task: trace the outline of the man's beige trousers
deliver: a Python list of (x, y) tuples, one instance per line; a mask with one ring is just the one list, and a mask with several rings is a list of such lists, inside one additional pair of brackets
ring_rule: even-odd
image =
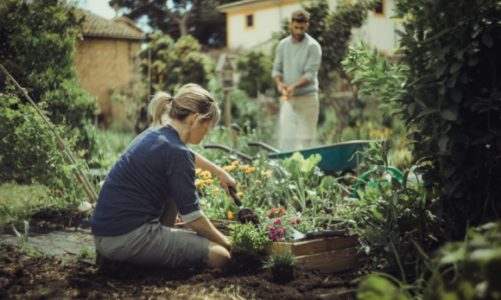
[(286, 100), (281, 100), (279, 120), (279, 147), (281, 151), (296, 150), (311, 147), (315, 137), (319, 113), (319, 105), (318, 94), (313, 95), (301, 96), (296, 96)]

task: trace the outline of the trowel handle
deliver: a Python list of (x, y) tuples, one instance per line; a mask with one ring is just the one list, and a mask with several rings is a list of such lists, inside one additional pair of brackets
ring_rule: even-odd
[(237, 195), (236, 189), (232, 186), (228, 186), (228, 191), (229, 189), (230, 194), (233, 199), (235, 203), (238, 207), (242, 207), (242, 203), (238, 196)]

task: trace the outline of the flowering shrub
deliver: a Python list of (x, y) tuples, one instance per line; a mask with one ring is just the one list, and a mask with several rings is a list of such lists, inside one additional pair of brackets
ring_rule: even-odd
[(268, 236), (271, 240), (276, 241), (289, 241), (293, 239), (293, 235), (289, 229), (292, 228), (301, 223), (301, 217), (296, 215), (287, 215), (286, 209), (281, 207), (279, 208), (274, 207), (266, 212), (267, 220), (267, 224), (266, 228), (268, 232)]
[[(337, 200), (342, 199), (344, 188), (335, 178), (326, 176), (316, 167), (319, 161), (319, 156), (312, 156), (306, 159), (296, 152), (292, 157), (282, 160), (272, 160), (259, 157), (250, 163), (243, 163), (237, 160), (230, 161), (226, 160), (221, 164), (223, 169), (234, 177), (238, 185), (238, 195), (244, 206), (250, 208), (259, 217), (263, 217), (263, 229), (266, 230), (272, 240), (292, 240), (291, 230), (286, 229), (291, 226), (302, 232), (307, 232), (318, 229), (331, 227), (331, 220), (339, 210), (335, 207), (343, 202)], [(238, 208), (220, 186), (218, 179), (209, 172), (197, 169), (195, 182), (201, 201), (201, 206), (210, 219), (220, 219), (235, 220), (239, 210)], [(274, 218), (280, 218), (281, 224), (273, 224)]]

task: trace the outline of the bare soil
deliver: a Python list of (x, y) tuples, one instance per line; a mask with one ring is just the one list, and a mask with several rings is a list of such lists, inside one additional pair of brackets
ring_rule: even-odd
[[(133, 268), (123, 269), (111, 274), (104, 274), (98, 271), (92, 260), (78, 257), (69, 260), (58, 257), (37, 253), (15, 245), (0, 246), (0, 299), (67, 299), (71, 298), (94, 299), (259, 299), (354, 299), (351, 281), (360, 275), (360, 271), (332, 274), (322, 274), (315, 271), (297, 270), (295, 279), (287, 283), (274, 283), (270, 270), (255, 268), (230, 268), (223, 270), (196, 269), (176, 270)], [(39, 216), (33, 220), (32, 226), (44, 225), (37, 230), (46, 231), (79, 224), (85, 226), (78, 216), (68, 215), (73, 225), (68, 224), (69, 218), (47, 214), (45, 219)]]

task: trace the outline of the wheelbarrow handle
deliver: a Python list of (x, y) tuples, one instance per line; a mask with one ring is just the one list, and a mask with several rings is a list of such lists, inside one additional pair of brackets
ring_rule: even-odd
[(203, 147), (206, 149), (219, 149), (224, 151), (228, 153), (237, 155), (237, 157), (241, 158), (241, 159), (249, 162), (253, 161), (253, 157), (224, 145), (216, 144), (205, 144)]
[(229, 189), (230, 194), (234, 201), (236, 205), (240, 208), (243, 206), (241, 201), (237, 194), (237, 193), (234, 187), (232, 186), (228, 186), (228, 191)]
[(248, 146), (253, 146), (260, 147), (271, 152), (276, 153), (280, 152), (279, 150), (263, 142), (248, 142)]

